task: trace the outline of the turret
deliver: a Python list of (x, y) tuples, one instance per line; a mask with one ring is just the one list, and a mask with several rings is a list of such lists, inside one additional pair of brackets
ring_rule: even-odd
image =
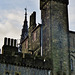
[(52, 75), (70, 75), (70, 68), (69, 59), (70, 61), (69, 56), (69, 36), (68, 32), (69, 34), (68, 15), (68, 0), (40, 0), (41, 17), (42, 21), (42, 25), (43, 29), (42, 28), (43, 42), (43, 49), (42, 51), (43, 57), (47, 58), (47, 57), (51, 59), (52, 61), (52, 65), (53, 63), (52, 68), (53, 66), (52, 72), (51, 70)]

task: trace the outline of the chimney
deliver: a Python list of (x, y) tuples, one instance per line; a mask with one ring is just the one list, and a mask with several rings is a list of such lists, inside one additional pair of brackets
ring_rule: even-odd
[(14, 43), (15, 48), (17, 44), (17, 40), (15, 38)]
[(8, 38), (8, 46), (10, 46), (10, 38)]
[(5, 36), (4, 41), (4, 45), (7, 45), (7, 38)]
[(11, 39), (11, 46), (13, 46), (13, 39)]
[(31, 25), (33, 30), (36, 26), (36, 12), (35, 11), (31, 14), (30, 19), (30, 26), (31, 28)]

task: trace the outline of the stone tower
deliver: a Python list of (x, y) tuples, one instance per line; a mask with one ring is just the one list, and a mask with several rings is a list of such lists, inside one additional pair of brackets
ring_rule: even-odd
[(23, 42), (24, 40), (28, 35), (28, 30), (27, 17), (27, 9), (25, 7), (25, 18), (23, 27), (22, 31), (21, 38), (20, 42)]
[(28, 35), (29, 39), (29, 50), (32, 50), (32, 32), (33, 30), (36, 26), (36, 12), (35, 11), (31, 14), (30, 18), (30, 22), (29, 31), (29, 37)]
[(68, 30), (69, 32), (68, 27), (68, 0), (40, 0), (41, 17), (42, 21), (43, 31), (42, 29), (43, 33), (42, 32), (43, 38), (42, 37), (43, 42), (43, 51), (42, 49), (43, 55), (46, 59), (47, 57), (51, 59), (52, 61), (52, 65), (53, 63), (52, 68), (52, 75), (70, 75), (70, 70), (69, 66), (70, 68), (69, 61), (69, 43)]

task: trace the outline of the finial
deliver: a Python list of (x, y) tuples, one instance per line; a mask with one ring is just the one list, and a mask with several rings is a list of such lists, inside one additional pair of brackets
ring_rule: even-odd
[(27, 15), (27, 8), (25, 8), (25, 15)]
[(27, 8), (25, 8), (25, 21), (27, 21)]

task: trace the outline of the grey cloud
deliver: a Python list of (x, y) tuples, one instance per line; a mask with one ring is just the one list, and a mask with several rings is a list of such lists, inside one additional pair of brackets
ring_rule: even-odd
[[(21, 14), (24, 14), (22, 13), (24, 12), (13, 10), (15, 11), (10, 10), (12, 11), (8, 11), (4, 10), (3, 13), (1, 11), (0, 14), (1, 12), (0, 19), (2, 19), (0, 22), (0, 48), (3, 44), (3, 40), (1, 40), (5, 37), (17, 38), (18, 40), (20, 37), (20, 30), (21, 32), (23, 18)], [(16, 12), (16, 13), (15, 14), (15, 12)], [(3, 16), (3, 14), (4, 14), (4, 15)], [(25, 15), (23, 15), (23, 16), (24, 16)]]

